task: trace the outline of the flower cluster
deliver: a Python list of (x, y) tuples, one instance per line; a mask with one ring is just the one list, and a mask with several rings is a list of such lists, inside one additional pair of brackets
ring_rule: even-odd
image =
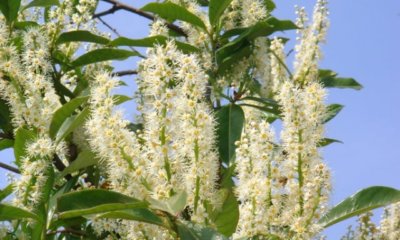
[[(169, 42), (164, 46), (159, 46), (149, 51), (147, 59), (141, 62), (141, 69), (139, 73), (139, 84), (144, 97), (143, 113), (145, 126), (143, 137), (146, 143), (146, 153), (151, 162), (150, 170), (151, 178), (156, 180), (156, 189), (154, 189), (154, 197), (158, 199), (164, 199), (171, 196), (171, 193), (184, 189), (189, 195), (189, 204), (194, 214), (199, 216), (204, 215), (205, 211), (203, 204), (205, 200), (213, 202), (214, 187), (216, 178), (216, 171), (218, 167), (218, 160), (214, 148), (214, 122), (211, 113), (203, 99), (205, 94), (208, 77), (200, 67), (199, 61), (195, 55), (187, 55), (179, 52), (173, 42)], [(185, 182), (185, 186), (182, 186), (181, 182)]]

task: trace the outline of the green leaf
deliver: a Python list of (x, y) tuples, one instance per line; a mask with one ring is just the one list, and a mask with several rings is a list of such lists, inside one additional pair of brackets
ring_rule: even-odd
[(14, 28), (16, 29), (25, 30), (30, 28), (39, 27), (39, 24), (35, 22), (31, 21), (22, 21), (20, 22), (15, 22), (14, 24)]
[(58, 199), (57, 206), (57, 210), (59, 213), (59, 218), (63, 219), (68, 218), (72, 218), (87, 215), (95, 214), (127, 209), (144, 208), (148, 206), (148, 204), (144, 202), (117, 192), (99, 189), (92, 189), (88, 190), (83, 190), (81, 191), (68, 193), (63, 195)]
[(70, 64), (75, 67), (79, 67), (87, 65), (104, 61), (115, 60), (124, 60), (130, 57), (137, 56), (141, 56), (138, 52), (134, 51), (125, 50), (119, 49), (97, 49), (92, 51), (91, 51), (79, 57)]
[(326, 114), (324, 119), (323, 122), (324, 123), (328, 122), (334, 118), (344, 107), (343, 105), (337, 104), (331, 104), (327, 106)]
[(8, 24), (10, 24), (16, 20), (18, 15), (19, 7), (20, 9), (21, 0), (1, 0), (0, 3), (0, 10), (3, 14), (6, 19)]
[(343, 78), (329, 77), (325, 77), (321, 79), (321, 82), (324, 87), (331, 88), (348, 88), (357, 90), (361, 90), (363, 87), (362, 85), (358, 83), (355, 79), (351, 78)]
[(337, 77), (338, 74), (331, 70), (327, 69), (319, 69), (318, 74), (319, 74), (319, 78), (323, 86), (329, 88), (348, 88), (357, 90), (361, 90), (363, 87), (362, 85), (358, 83), (355, 79), (351, 78), (345, 78)]
[(172, 22), (176, 20), (180, 20), (186, 22), (187, 22), (195, 26), (197, 26), (205, 30), (206, 30), (206, 27), (202, 20), (197, 16), (189, 11), (185, 8), (176, 4), (169, 2), (165, 2), (163, 3), (150, 3), (144, 6), (144, 7), (140, 9), (147, 12), (152, 12), (160, 17)]
[(13, 193), (14, 189), (14, 188), (13, 184), (9, 184), (8, 186), (1, 190), (0, 191), (0, 201), (4, 200), (7, 197), (11, 194)]
[(143, 208), (144, 209), (129, 209), (117, 211), (114, 211), (99, 215), (95, 218), (104, 218), (119, 219), (123, 219), (137, 221), (144, 222), (161, 226), (164, 226), (163, 220), (151, 211), (147, 209)]
[(89, 98), (88, 96), (85, 96), (81, 97), (77, 97), (73, 99), (66, 103), (55, 112), (52, 119), (49, 130), (49, 134), (51, 138), (55, 137), (58, 131), (67, 118), (71, 116), (76, 110), (79, 107), (86, 102)]
[(14, 148), (14, 152), (16, 163), (19, 167), (22, 159), (26, 154), (26, 144), (34, 140), (37, 136), (35, 131), (26, 129), (24, 128), (19, 128), (16, 133), (15, 135)]
[(280, 31), (293, 30), (298, 29), (297, 25), (291, 21), (289, 20), (280, 20), (274, 17), (272, 17), (267, 20), (267, 23), (272, 26), (272, 31), (275, 32)]
[(132, 98), (125, 95), (113, 95), (114, 104), (117, 105), (119, 105), (125, 102), (132, 100)]
[(44, 8), (53, 6), (57, 6), (59, 5), (59, 1), (57, 0), (34, 0), (22, 8), (22, 11), (29, 8), (36, 7), (44, 7)]
[(169, 213), (175, 216), (177, 214), (184, 210), (186, 206), (187, 202), (187, 193), (183, 191), (177, 193), (165, 201), (161, 201), (153, 199), (150, 199), (149, 202), (151, 203), (151, 207), (155, 209), (158, 209)]
[(266, 7), (268, 11), (269, 12), (273, 11), (276, 7), (275, 3), (271, 0), (264, 0), (264, 4)]
[[(146, 47), (152, 47), (159, 44), (160, 45), (164, 45), (169, 41), (171, 41), (171, 39), (161, 35), (157, 36), (155, 36), (139, 39), (133, 39), (122, 37), (117, 38), (109, 43), (112, 46), (127, 46)], [(194, 46), (187, 43), (182, 42), (175, 40), (174, 41), (174, 42), (178, 49), (185, 53), (195, 53), (200, 51), (199, 49)]]
[[(260, 110), (271, 113), (276, 115), (280, 115), (281, 113), (279, 104), (275, 100), (267, 98), (255, 97), (249, 96), (241, 99), (240, 100), (246, 102), (242, 104), (246, 106), (247, 105), (255, 107), (262, 107)], [(257, 105), (247, 104), (248, 100), (257, 102), (262, 104), (262, 106)]]
[(14, 143), (14, 140), (8, 139), (0, 139), (0, 151), (5, 149), (13, 147)]
[(68, 118), (62, 125), (56, 135), (56, 142), (58, 143), (63, 140), (66, 136), (72, 132), (78, 127), (83, 124), (88, 117), (90, 113), (90, 112), (89, 108), (85, 108), (77, 115), (75, 115)]
[(97, 164), (99, 160), (95, 155), (93, 152), (87, 150), (80, 153), (79, 154), (75, 160), (62, 171), (58, 177), (59, 179), (62, 178), (68, 174), (72, 173), (81, 169)]
[(317, 145), (319, 147), (324, 147), (333, 143), (343, 143), (342, 141), (335, 139), (328, 138), (324, 138), (320, 140)]
[(186, 223), (178, 222), (176, 223), (179, 237), (183, 240), (227, 240), (227, 238), (211, 228), (198, 225), (194, 225), (193, 223)]
[(233, 155), (234, 157), (236, 147), (235, 142), (240, 140), (241, 135), (245, 118), (244, 113), (241, 107), (234, 104), (230, 104), (225, 106), (218, 110), (217, 115), (218, 127), (217, 131), (218, 147), (221, 158), (223, 162), (229, 165), (233, 162)]
[(1, 204), (0, 202), (0, 221), (7, 221), (21, 219), (29, 218), (34, 219), (40, 221), (40, 218), (35, 214), (26, 210), (13, 206), (6, 204)]
[(210, 24), (215, 27), (216, 26), (218, 25), (219, 21), (221, 16), (225, 10), (230, 4), (233, 1), (231, 0), (210, 0), (209, 5), (209, 16)]
[[(230, 52), (225, 58), (220, 61), (218, 68), (218, 74), (221, 75), (225, 74), (235, 66), (235, 63), (239, 62), (242, 59), (251, 55), (253, 51), (249, 44), (245, 44), (244, 46), (233, 52)], [(217, 56), (218, 58), (218, 53)]]
[(221, 208), (216, 211), (217, 212), (213, 214), (213, 221), (218, 231), (228, 237), (232, 235), (236, 230), (237, 225), (239, 220), (239, 209), (238, 202), (235, 196), (231, 190), (223, 189), (220, 191), (225, 191), (225, 199)]
[(88, 42), (102, 44), (107, 44), (111, 41), (110, 40), (104, 37), (100, 36), (94, 34), (89, 31), (78, 30), (76, 31), (65, 32), (60, 35), (56, 42), (56, 44), (60, 44), (72, 42)]
[(388, 187), (380, 186), (374, 186), (362, 190), (351, 196), (340, 203), (328, 211), (319, 221), (320, 224), (325, 227), (325, 228), (354, 216), (362, 214), (374, 209), (386, 206), (400, 201), (400, 191), (396, 189)]
[(204, 7), (209, 5), (209, 1), (207, 0), (195, 0), (199, 5)]

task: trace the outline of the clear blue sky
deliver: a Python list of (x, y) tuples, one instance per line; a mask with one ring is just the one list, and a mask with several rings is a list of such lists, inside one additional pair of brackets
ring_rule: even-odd
[[(331, 0), (329, 5), (331, 26), (328, 35), (328, 43), (323, 47), (324, 57), (320, 67), (334, 70), (342, 76), (353, 77), (363, 84), (364, 89), (360, 91), (348, 90), (331, 90), (328, 100), (331, 103), (340, 103), (345, 105), (343, 111), (327, 125), (327, 136), (342, 140), (345, 144), (334, 144), (323, 149), (323, 155), (333, 172), (333, 183), (332, 204), (336, 204), (344, 198), (363, 188), (374, 185), (382, 185), (400, 188), (400, 106), (400, 81), (399, 77), (400, 65), (398, 58), (400, 54), (400, 0), (375, 1), (369, 0)], [(147, 35), (149, 21), (121, 11), (105, 19), (124, 36), (135, 38), (140, 38)], [(294, 4), (305, 6), (310, 12), (316, 0), (288, 0), (282, 1), (276, 0), (278, 8), (274, 14), (280, 18), (294, 19)], [(326, 231), (329, 240), (339, 239), (344, 234), (346, 226), (355, 220), (349, 220), (344, 223), (333, 226)], [(135, 69), (135, 58), (131, 60), (115, 63), (118, 70)], [(133, 77), (124, 77), (130, 86), (119, 91), (131, 96), (135, 87)], [(0, 161), (10, 163), (13, 159), (12, 151), (0, 151)], [(132, 120), (133, 106), (131, 102), (123, 105), (127, 112), (127, 118)], [(148, 2), (143, 0), (127, 1), (123, 2), (139, 7)], [(5, 186), (4, 170), (0, 170), (0, 185)]]

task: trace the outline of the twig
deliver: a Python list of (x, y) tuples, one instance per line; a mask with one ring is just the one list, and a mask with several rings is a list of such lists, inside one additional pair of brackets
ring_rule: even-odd
[[(121, 37), (121, 36), (118, 31), (105, 21), (100, 17), (98, 17), (99, 21), (113, 32), (114, 32), (115, 35), (119, 37)], [(134, 51), (136, 50), (132, 47), (128, 47), (133, 51)]]
[(19, 174), (21, 173), (20, 170), (12, 166), (8, 165), (4, 163), (1, 163), (0, 161), (0, 167), (15, 173)]
[(13, 140), (13, 138), (12, 134), (3, 132), (0, 132), (0, 139), (8, 139)]
[[(109, 3), (113, 5), (114, 6), (107, 10), (93, 15), (93, 18), (98, 18), (107, 15), (112, 14), (119, 10), (124, 10), (138, 15), (153, 21), (156, 19), (153, 15), (131, 6), (120, 2), (115, 0), (101, 0), (108, 3)], [(167, 23), (167, 27), (172, 30), (186, 37), (187, 37), (187, 35), (183, 30), (183, 29), (178, 26), (171, 23)]]
[(127, 75), (134, 75), (139, 73), (135, 70), (123, 70), (125, 71), (121, 71), (112, 73), (112, 76), (117, 76), (119, 77)]

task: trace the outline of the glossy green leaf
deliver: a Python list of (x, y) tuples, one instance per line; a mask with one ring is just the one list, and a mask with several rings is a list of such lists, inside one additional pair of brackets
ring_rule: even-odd
[(23, 10), (34, 7), (46, 7), (57, 6), (59, 5), (59, 1), (57, 0), (33, 0), (28, 4), (21, 9)]
[(95, 155), (93, 152), (87, 150), (80, 153), (79, 154), (75, 160), (62, 171), (58, 177), (58, 178), (62, 178), (67, 175), (74, 172), (87, 167), (97, 164), (99, 160)]
[(202, 20), (197, 16), (189, 11), (185, 8), (176, 4), (169, 2), (157, 3), (153, 2), (146, 5), (142, 8), (140, 9), (147, 12), (151, 12), (168, 21), (172, 21), (179, 20), (186, 22), (199, 27), (206, 30), (206, 27)]
[[(116, 46), (126, 46), (147, 47), (152, 47), (156, 45), (165, 45), (165, 44), (172, 39), (170, 39), (164, 36), (160, 35), (159, 36), (155, 36), (139, 39), (133, 39), (122, 37), (117, 38), (109, 43), (111, 44), (109, 45)], [(197, 48), (189, 44), (182, 42), (174, 40), (174, 42), (178, 49), (185, 53), (193, 53), (201, 51)]]
[(117, 211), (114, 211), (99, 215), (95, 218), (102, 218), (121, 219), (144, 222), (161, 226), (165, 225), (164, 224), (161, 218), (148, 209), (143, 208), (141, 209), (129, 209)]
[(0, 139), (0, 151), (5, 149), (13, 147), (14, 143), (14, 140), (8, 139)]
[[(262, 107), (259, 109), (276, 115), (280, 115), (281, 113), (279, 104), (275, 100), (267, 98), (255, 97), (249, 96), (241, 99), (241, 101), (244, 101), (243, 105), (247, 105), (257, 107)], [(251, 101), (254, 101), (261, 104), (254, 105), (252, 104), (246, 104)]]
[(362, 85), (358, 83), (355, 79), (351, 78), (347, 78), (329, 77), (325, 77), (321, 79), (321, 82), (324, 87), (331, 88), (348, 88), (357, 90), (361, 90), (363, 87)]
[(3, 14), (6, 19), (8, 24), (10, 24), (16, 20), (18, 15), (19, 7), (20, 9), (21, 0), (1, 0), (0, 3), (0, 10)]
[(195, 225), (191, 223), (187, 224), (188, 223), (176, 222), (178, 233), (180, 239), (185, 240), (225, 240), (229, 239), (227, 238), (213, 229), (208, 227), (204, 227), (199, 225)]
[(0, 202), (0, 221), (7, 221), (11, 220), (24, 219), (28, 218), (33, 219), (40, 221), (40, 218), (35, 214), (26, 210), (13, 206), (6, 204), (1, 204)]
[(72, 133), (75, 129), (83, 124), (88, 117), (90, 113), (90, 112), (89, 108), (85, 108), (78, 114), (70, 117), (66, 119), (60, 128), (56, 135), (56, 142), (58, 143), (64, 139), (68, 134)]
[(50, 125), (49, 134), (51, 138), (54, 138), (62, 125), (66, 120), (69, 117), (83, 104), (86, 103), (89, 98), (88, 96), (84, 96), (82, 97), (78, 97), (73, 99), (65, 104), (57, 110), (54, 114)]
[(26, 144), (34, 140), (37, 136), (35, 131), (26, 129), (24, 128), (19, 128), (16, 133), (15, 135), (14, 146), (14, 152), (16, 163), (19, 167), (22, 159), (26, 154)]
[(13, 184), (9, 184), (8, 186), (1, 190), (0, 191), (0, 202), (10, 195), (11, 194), (13, 193), (14, 189), (14, 188)]
[(125, 95), (113, 95), (114, 104), (117, 105), (119, 105), (128, 101), (132, 100), (132, 98)]
[(374, 186), (362, 190), (351, 196), (335, 206), (331, 209), (320, 219), (319, 223), (326, 228), (334, 224), (342, 221), (354, 216), (362, 214), (374, 209), (386, 206), (400, 201), (400, 191), (396, 189), (388, 187), (380, 186)]
[(183, 191), (177, 193), (168, 199), (169, 200), (162, 201), (151, 199), (149, 201), (151, 204), (151, 208), (158, 209), (169, 213), (175, 216), (177, 214), (184, 210), (187, 204), (187, 193)]
[(230, 52), (227, 56), (220, 60), (218, 68), (218, 75), (222, 75), (226, 73), (234, 67), (237, 62), (251, 55), (253, 51), (249, 44), (245, 44), (244, 46), (234, 51)]
[(339, 112), (344, 108), (344, 106), (339, 104), (331, 104), (327, 106), (327, 108), (325, 118), (324, 117), (323, 123), (329, 122), (331, 120), (335, 117), (336, 117)]
[(318, 147), (324, 147), (329, 145), (333, 143), (343, 143), (342, 141), (335, 139), (328, 138), (325, 138), (321, 139), (318, 143)]
[(245, 118), (244, 113), (241, 107), (234, 104), (230, 104), (225, 106), (218, 110), (217, 115), (218, 126), (217, 131), (218, 147), (221, 159), (225, 163), (229, 165), (233, 162), (236, 147), (235, 142), (240, 140), (241, 135)]
[(272, 31), (275, 32), (280, 31), (293, 30), (298, 29), (297, 25), (291, 21), (289, 20), (281, 20), (274, 17), (272, 17), (267, 20), (267, 23), (272, 26)]
[(107, 44), (111, 41), (110, 40), (104, 37), (100, 36), (94, 34), (89, 31), (79, 30), (75, 31), (65, 32), (58, 37), (56, 44), (60, 44), (72, 42), (88, 42), (102, 44)]
[(276, 7), (275, 3), (271, 0), (264, 0), (264, 3), (266, 7), (269, 12), (273, 11)]
[(216, 227), (218, 231), (228, 237), (232, 235), (236, 230), (237, 225), (239, 220), (239, 209), (238, 202), (235, 196), (231, 190), (224, 189), (220, 191), (225, 191), (225, 199), (221, 208), (217, 210), (215, 214), (213, 214), (213, 220), (212, 220)]
[(59, 213), (59, 218), (63, 219), (66, 218), (72, 218), (82, 216), (108, 212), (127, 209), (144, 208), (148, 206), (148, 204), (144, 202), (128, 196), (116, 192), (100, 189), (91, 189), (89, 190), (83, 190), (81, 191), (68, 193), (63, 195), (58, 199), (57, 206), (57, 210)]
[(345, 78), (337, 77), (338, 74), (331, 70), (327, 69), (321, 69), (318, 71), (320, 82), (325, 86), (323, 87), (332, 88), (348, 88), (357, 90), (361, 90), (363, 87), (362, 85), (358, 83), (355, 79), (351, 78)]
[(218, 25), (219, 21), (220, 18), (225, 10), (230, 4), (233, 1), (231, 0), (210, 0), (209, 3), (209, 17), (210, 23), (213, 27), (214, 26)]
[(139, 52), (126, 50), (118, 49), (97, 49), (86, 53), (79, 57), (70, 64), (75, 67), (79, 67), (84, 66), (90, 64), (106, 61), (113, 60), (124, 60), (130, 57), (136, 56), (140, 56)]

